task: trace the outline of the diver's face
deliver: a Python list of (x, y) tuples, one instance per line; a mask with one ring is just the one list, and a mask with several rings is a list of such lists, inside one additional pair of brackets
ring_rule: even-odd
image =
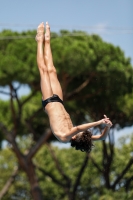
[(72, 139), (76, 139), (76, 137), (78, 137), (82, 135), (83, 133), (84, 132), (80, 132), (78, 133), (72, 137)]

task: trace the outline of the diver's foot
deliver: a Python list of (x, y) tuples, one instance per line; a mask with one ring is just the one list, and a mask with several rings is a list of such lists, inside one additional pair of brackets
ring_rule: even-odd
[(45, 42), (50, 42), (50, 27), (47, 21), (46, 23), (46, 27), (45, 38)]
[(37, 33), (36, 38), (35, 36), (36, 41), (40, 41), (43, 42), (44, 38), (44, 23), (42, 21), (41, 25), (40, 23), (37, 29)]

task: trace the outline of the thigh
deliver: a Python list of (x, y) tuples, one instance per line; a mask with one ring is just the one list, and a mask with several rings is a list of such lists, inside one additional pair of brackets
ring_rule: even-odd
[(53, 94), (55, 94), (59, 96), (62, 101), (63, 99), (63, 94), (61, 86), (57, 76), (56, 70), (53, 66), (53, 69), (49, 71), (49, 74), (50, 82)]

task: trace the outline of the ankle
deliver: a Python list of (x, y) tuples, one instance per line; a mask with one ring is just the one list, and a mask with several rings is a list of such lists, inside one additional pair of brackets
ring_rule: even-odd
[(43, 43), (44, 39), (44, 38), (45, 37), (36, 35), (35, 40), (39, 43)]

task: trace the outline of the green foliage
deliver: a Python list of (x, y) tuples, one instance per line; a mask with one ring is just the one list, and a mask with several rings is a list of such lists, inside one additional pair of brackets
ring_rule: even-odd
[[(43, 192), (44, 198), (48, 200), (53, 199), (57, 200), (61, 199), (64, 200), (68, 199), (68, 193), (66, 189), (61, 186), (67, 182), (62, 176), (61, 169), (65, 174), (71, 181), (70, 191), (72, 192), (74, 185), (79, 173), (79, 171), (86, 155), (82, 152), (76, 151), (72, 148), (64, 149), (60, 149), (56, 147), (52, 146), (53, 151), (61, 170), (58, 170), (56, 163), (53, 158), (49, 150), (48, 146), (44, 146), (37, 154), (34, 159), (34, 164), (38, 167), (36, 168), (41, 188)], [(86, 199), (90, 198), (92, 200), (102, 199), (100, 200), (109, 199), (111, 200), (116, 199), (126, 200), (125, 199), (131, 200), (133, 194), (132, 192), (133, 182), (131, 182), (128, 192), (126, 193), (124, 185), (127, 179), (132, 176), (133, 172), (133, 165), (130, 169), (124, 176), (121, 180), (117, 187), (115, 191), (107, 190), (105, 186), (103, 177), (101, 173), (96, 169), (90, 159), (89, 159), (88, 163), (82, 176), (80, 183), (77, 190), (76, 200)], [(110, 178), (112, 183), (121, 172), (126, 164), (131, 155), (133, 147), (133, 136), (128, 137), (128, 141), (122, 138), (119, 143), (118, 148), (115, 148), (115, 154), (113, 164), (110, 170)], [(14, 182), (10, 188), (7, 194), (4, 196), (3, 200), (18, 198), (18, 196), (20, 200), (32, 200), (29, 191), (29, 185), (26, 177), (24, 173), (20, 170), (17, 175)], [(9, 146), (0, 151), (0, 169), (1, 173), (0, 186), (0, 192), (3, 187), (17, 165), (16, 159), (13, 153), (11, 152)], [(102, 143), (95, 142), (95, 146), (92, 151), (91, 156), (97, 163), (101, 168), (102, 160)], [(22, 152), (27, 151), (32, 141), (31, 137), (25, 137), (17, 139), (20, 148)], [(61, 185), (59, 185), (53, 180), (53, 178), (59, 181)], [(45, 172), (39, 170), (40, 166)]]
[[(9, 179), (18, 165), (18, 163), (14, 154), (11, 150), (12, 149), (8, 146), (1, 150), (0, 151), (0, 187), (0, 191), (2, 190), (6, 183)], [(28, 184), (26, 176), (24, 172), (20, 171), (19, 172), (15, 178), (14, 182), (13, 183), (9, 189), (9, 190), (6, 194), (2, 199), (4, 200), (19, 199), (24, 200), (31, 199), (31, 196), (29, 192), (29, 184)]]
[[(0, 66), (1, 70), (0, 77), (0, 81), (3, 86), (8, 85), (12, 82), (26, 83), (30, 83), (34, 81), (34, 77), (38, 75), (38, 80), (39, 78), (39, 77), (36, 65), (36, 44), (34, 40), (33, 39), (29, 39), (27, 42), (27, 39), (23, 39), (19, 40), (20, 39), (16, 39), (12, 40), (1, 40), (0, 43), (0, 47), (1, 51), (0, 56), (1, 62)], [(3, 31), (0, 35), (6, 36), (11, 35), (9, 36), (14, 36), (27, 35), (28, 33), (29, 32), (21, 34), (12, 32), (10, 31)], [(32, 34), (35, 34), (33, 30)], [(29, 75), (30, 73), (30, 77)]]
[[(132, 104), (133, 93), (132, 89), (133, 85), (133, 69), (131, 65), (130, 58), (126, 58), (123, 51), (119, 48), (105, 42), (98, 35), (90, 35), (84, 32), (78, 31), (71, 32), (63, 30), (58, 34), (52, 32), (51, 45), (53, 54), (54, 64), (57, 70), (59, 79), (61, 83), (64, 95), (64, 101), (65, 107), (70, 115), (74, 124), (84, 123), (93, 120), (99, 120), (105, 114), (110, 117), (114, 125), (118, 124), (122, 127), (133, 125), (133, 102)], [(21, 150), (23, 154), (32, 148), (34, 144), (37, 144), (38, 140), (45, 132), (49, 125), (48, 119), (46, 115), (42, 110), (41, 103), (40, 80), (36, 62), (36, 43), (33, 39), (36, 33), (32, 31), (20, 33), (5, 30), (0, 33), (0, 36), (7, 39), (0, 40), (0, 86), (9, 86), (9, 101), (0, 100), (1, 109), (0, 116), (0, 121), (5, 127), (7, 131), (12, 131), (16, 138), (16, 144)], [(65, 186), (66, 182), (62, 176), (61, 172), (55, 164), (54, 160), (46, 145), (38, 153), (34, 160), (35, 164), (44, 169), (44, 174), (37, 166), (36, 170), (39, 178), (40, 185), (46, 199), (60, 199), (64, 200), (68, 199), (68, 191), (72, 192), (75, 182), (82, 164), (85, 158), (85, 154), (78, 152), (73, 149), (62, 149), (54, 148), (54, 152), (59, 160), (60, 167), (69, 178), (71, 187)], [(118, 192), (114, 192), (105, 186), (104, 171), (102, 163), (104, 160), (101, 143), (97, 143), (91, 155), (104, 172), (99, 172), (90, 159), (80, 181), (76, 194), (76, 200), (87, 199), (89, 195), (92, 200), (98, 199), (102, 200), (107, 199), (132, 199), (132, 193), (131, 189), (133, 186), (132, 180), (129, 185), (127, 194), (123, 185), (129, 180), (133, 172), (132, 166), (117, 185)], [(133, 139), (131, 138), (130, 143), (124, 143), (126, 139), (121, 139), (121, 146), (115, 149), (113, 160), (109, 173), (111, 183), (115, 181), (125, 166), (131, 158), (133, 146)], [(20, 171), (16, 178), (14, 184), (10, 189), (3, 200), (19, 198), (30, 200), (29, 186), (26, 175)], [(2, 172), (0, 183), (0, 191), (6, 182), (11, 172), (18, 163), (13, 153), (8, 149), (2, 149), (0, 157), (0, 168)], [(24, 84), (30, 88), (30, 92), (28, 95), (19, 97), (18, 93), (19, 89)], [(5, 133), (1, 127), (0, 134), (0, 142), (6, 138)], [(31, 34), (33, 38), (27, 38)], [(22, 38), (16, 40), (16, 36)], [(9, 37), (14, 37), (14, 41)], [(54, 176), (57, 181), (53, 180)], [(16, 87), (15, 83), (19, 84)]]
[[(133, 70), (131, 66), (129, 58), (125, 58), (124, 53), (119, 47), (115, 47), (111, 44), (105, 42), (99, 37), (95, 35), (90, 36), (84, 33), (80, 34), (77, 32), (75, 32), (81, 36), (74, 37), (70, 35), (75, 33), (66, 32), (68, 33), (60, 36), (62, 37), (57, 37), (53, 38), (51, 43), (53, 52), (54, 62), (59, 74), (59, 79), (62, 85), (64, 93), (66, 96), (80, 86), (84, 82), (88, 80), (89, 84), (85, 87), (79, 92), (72, 95), (67, 101), (72, 101), (71, 105), (80, 108), (80, 113), (76, 113), (71, 111), (72, 108), (69, 103), (67, 103), (69, 112), (71, 112), (71, 116), (76, 119), (76, 115), (81, 115), (88, 112), (92, 119), (97, 119), (101, 118), (104, 113), (107, 113), (113, 121), (114, 124), (119, 123), (122, 127), (128, 124), (132, 124), (133, 120), (132, 115), (127, 117), (126, 110), (121, 108), (118, 102), (123, 100), (123, 95), (126, 95), (128, 93), (132, 93), (131, 89), (133, 86), (133, 79), (131, 78), (133, 74)], [(132, 108), (130, 105), (130, 111)], [(79, 120), (74, 120), (76, 122)]]
[[(1, 121), (10, 129), (11, 129), (13, 125), (12, 121), (12, 117), (11, 114), (9, 101), (4, 101), (0, 100), (1, 109), (0, 110), (1, 110), (0, 115), (0, 120), (1, 118), (0, 122)], [(2, 135), (2, 132), (1, 133)]]
[[(55, 33), (52, 34), (51, 43), (53, 55), (54, 63), (57, 70), (59, 79), (63, 88), (65, 105), (75, 124), (86, 121), (84, 115), (89, 115), (91, 119), (96, 120), (102, 117), (105, 112), (113, 120), (113, 124), (118, 123), (122, 127), (127, 125), (132, 125), (133, 121), (132, 112), (132, 96), (133, 78), (132, 80), (133, 70), (129, 58), (125, 58), (124, 52), (121, 49), (103, 41), (98, 35), (89, 35), (84, 32), (76, 31), (70, 32), (61, 30), (59, 35)], [(6, 40), (0, 40), (0, 51), (1, 49), (0, 58), (1, 61), (0, 66), (0, 80), (1, 86), (5, 86), (10, 85), (16, 82), (27, 85), (31, 88), (31, 92), (36, 91), (40, 91), (39, 74), (36, 63), (36, 42), (32, 39), (22, 38), (24, 39)], [(3, 31), (0, 35), (7, 36), (22, 36), (35, 35), (35, 31), (31, 31), (20, 33), (9, 31)], [(76, 92), (74, 91), (86, 81), (88, 82), (86, 86)], [(78, 116), (82, 116), (82, 120), (80, 120)], [(40, 98), (39, 94), (37, 98)], [(129, 102), (128, 104), (124, 102)]]
[[(117, 186), (115, 191), (105, 189), (104, 179), (101, 173), (94, 167), (93, 163), (89, 160), (88, 164), (82, 176), (77, 192), (76, 199), (88, 199), (89, 196), (91, 200), (100, 199), (111, 199), (109, 200), (118, 199), (122, 200), (127, 199), (132, 199), (132, 190), (133, 182), (131, 182), (128, 192), (126, 194), (124, 185), (126, 180), (132, 175), (133, 171), (133, 165), (130, 169), (123, 177), (120, 182)], [(74, 149), (70, 148), (66, 149), (62, 149), (54, 148), (54, 153), (58, 159), (59, 164), (64, 173), (70, 178), (71, 182), (71, 191), (73, 187), (76, 179), (77, 179), (79, 171), (85, 157), (85, 154), (79, 151), (75, 151)], [(110, 173), (110, 177), (112, 184), (116, 178), (121, 172), (124, 168), (131, 157), (131, 153), (133, 148), (132, 144), (133, 142), (133, 137), (128, 137), (128, 144), (125, 139), (124, 144), (119, 143), (119, 148), (115, 148), (115, 153), (113, 161), (113, 165), (111, 166)], [(66, 180), (61, 179), (61, 173), (57, 170), (56, 165), (49, 153), (47, 146), (44, 146), (38, 153), (35, 159), (35, 163), (40, 166), (44, 166), (43, 168), (52, 175), (63, 183)], [(41, 182), (41, 186), (44, 191), (50, 191), (51, 196), (46, 192), (46, 199), (51, 197), (55, 199), (63, 199), (62, 193), (65, 193), (65, 191), (61, 189), (61, 186), (57, 186), (52, 179), (48, 176), (38, 171), (39, 177), (44, 176), (42, 180), (40, 177)], [(91, 154), (97, 164), (102, 168), (102, 147), (101, 143), (95, 142), (95, 146)], [(54, 190), (53, 187), (58, 187), (58, 189)], [(58, 191), (58, 195), (56, 197), (56, 192), (53, 191)]]
[(133, 93), (129, 94), (127, 94), (122, 97), (124, 98), (119, 99), (119, 101), (117, 103), (120, 108), (123, 112), (125, 112), (129, 119), (133, 118), (132, 117), (132, 113), (133, 103)]

